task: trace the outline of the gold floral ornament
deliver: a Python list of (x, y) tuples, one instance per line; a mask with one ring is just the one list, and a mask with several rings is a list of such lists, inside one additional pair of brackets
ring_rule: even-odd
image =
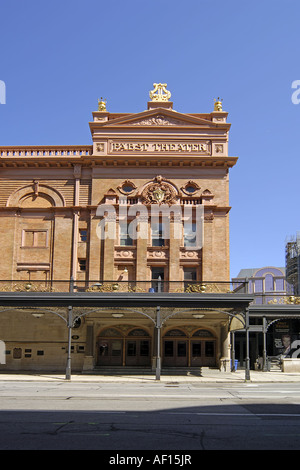
[(98, 98), (98, 111), (105, 112), (107, 111), (106, 106), (107, 100), (102, 98), (102, 96), (100, 100)]
[(218, 97), (218, 99), (217, 100), (213, 100), (215, 101), (214, 106), (214, 111), (222, 111), (222, 102), (223, 100)]
[(158, 83), (154, 83), (153, 85), (154, 89), (149, 92), (149, 95), (152, 101), (161, 102), (165, 102), (170, 100), (171, 94), (166, 88), (167, 84)]
[(231, 292), (230, 285), (230, 283), (222, 283), (218, 284), (215, 283), (211, 284), (188, 284), (186, 288), (185, 287), (185, 292), (190, 293), (219, 293), (217, 292), (229, 293)]
[(290, 296), (285, 296), (287, 297), (282, 297), (278, 299), (276, 298), (272, 300), (268, 301), (268, 304), (300, 304), (300, 297)]
[(1, 286), (0, 291), (11, 292), (55, 292), (56, 290), (53, 286), (49, 285), (46, 285), (42, 282), (33, 282), (27, 281), (29, 282), (21, 283), (16, 283), (16, 282), (12, 284), (10, 283), (2, 285), (1, 283)]

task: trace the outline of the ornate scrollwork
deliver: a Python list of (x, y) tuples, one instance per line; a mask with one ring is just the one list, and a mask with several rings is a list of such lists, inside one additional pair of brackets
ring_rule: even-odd
[(170, 91), (166, 90), (167, 84), (157, 83), (153, 83), (153, 85), (154, 89), (149, 92), (149, 95), (152, 101), (166, 102), (167, 101), (170, 99), (171, 95)]
[(153, 183), (148, 184), (144, 189), (141, 194), (142, 202), (147, 205), (156, 204), (166, 204), (171, 205), (175, 203), (177, 198), (177, 194), (176, 190), (170, 183), (163, 181), (161, 176), (158, 176)]
[(149, 125), (155, 125), (160, 126), (165, 125), (163, 126), (169, 125), (167, 126), (182, 125), (186, 125), (186, 122), (185, 122), (167, 117), (161, 114), (157, 115), (149, 118), (134, 122), (133, 125), (144, 125), (142, 126)]
[(268, 301), (268, 304), (296, 304), (294, 305), (300, 304), (300, 297), (292, 296), (286, 296), (278, 299), (276, 298), (272, 300)]

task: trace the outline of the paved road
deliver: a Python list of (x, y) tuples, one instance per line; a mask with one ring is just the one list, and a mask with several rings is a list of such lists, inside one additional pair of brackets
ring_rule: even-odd
[(185, 454), (187, 450), (231, 450), (275, 449), (298, 450), (300, 446), (300, 387), (298, 383), (266, 384), (219, 384), (133, 383), (71, 383), (65, 382), (45, 383), (9, 381), (0, 383), (0, 449), (93, 449), (117, 451), (124, 450), (173, 450)]

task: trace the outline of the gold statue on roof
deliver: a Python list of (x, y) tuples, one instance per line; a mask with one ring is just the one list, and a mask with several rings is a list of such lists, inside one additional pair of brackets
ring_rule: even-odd
[(215, 101), (214, 107), (214, 111), (222, 111), (222, 103), (223, 99), (219, 99), (221, 98), (219, 96), (217, 100), (215, 98), (214, 102)]
[(167, 85), (167, 84), (158, 83), (154, 83), (153, 85), (154, 89), (149, 92), (149, 95), (152, 101), (160, 102), (164, 102), (169, 100), (171, 96), (171, 92), (166, 89)]
[(102, 98), (101, 96), (100, 101), (98, 98), (98, 111), (102, 111), (103, 112), (107, 111), (106, 106), (106, 104), (107, 100)]

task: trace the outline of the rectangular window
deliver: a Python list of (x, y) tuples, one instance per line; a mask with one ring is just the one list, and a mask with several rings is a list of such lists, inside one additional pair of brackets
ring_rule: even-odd
[(206, 341), (205, 344), (205, 356), (208, 357), (214, 357), (214, 342), (210, 341)]
[(200, 342), (196, 343), (194, 343), (196, 342), (192, 343), (192, 357), (201, 357), (201, 344)]
[(86, 270), (86, 259), (79, 259), (78, 262), (79, 267), (79, 271), (85, 272)]
[(152, 282), (152, 290), (153, 288), (155, 292), (160, 292), (164, 291), (164, 268), (162, 267), (153, 267), (151, 268)]
[(184, 288), (187, 289), (197, 281), (197, 268), (184, 268)]
[(167, 357), (173, 357), (174, 353), (174, 345), (173, 341), (165, 341), (164, 344), (164, 356)]
[(197, 279), (197, 269), (195, 268), (184, 268), (184, 281), (196, 281)]
[(87, 242), (87, 229), (80, 229), (79, 232), (79, 241), (82, 242)]
[(178, 341), (177, 346), (177, 356), (180, 357), (186, 357), (186, 342), (184, 341)]
[(111, 355), (115, 357), (120, 357), (122, 353), (122, 345), (121, 341), (114, 341), (112, 342), (111, 351)]
[(152, 242), (152, 246), (159, 246), (157, 247), (163, 246), (165, 245), (164, 232), (164, 228), (163, 223), (153, 223), (151, 224), (151, 228), (152, 234), (151, 232)]
[(120, 223), (119, 228), (120, 226), (120, 245), (123, 246), (132, 246), (133, 244), (133, 240), (129, 235), (129, 224)]
[(140, 355), (144, 357), (148, 357), (149, 355), (149, 341), (147, 340), (141, 340), (140, 345)]
[(184, 246), (187, 247), (195, 247), (196, 245), (196, 223), (193, 223), (189, 224), (185, 224), (184, 229)]
[(33, 356), (31, 355), (32, 351), (31, 349), (25, 349), (25, 352), (24, 357), (26, 358), (30, 358)]
[(129, 341), (127, 344), (127, 355), (131, 357), (135, 357), (136, 355), (136, 341)]

